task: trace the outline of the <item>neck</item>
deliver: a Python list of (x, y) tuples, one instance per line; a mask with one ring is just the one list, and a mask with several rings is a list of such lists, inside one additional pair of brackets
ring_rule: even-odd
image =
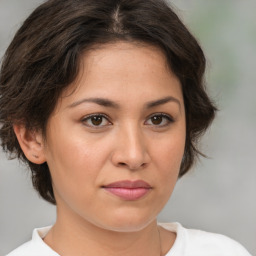
[(62, 256), (75, 255), (79, 255), (83, 256), (88, 255), (93, 256), (100, 255), (104, 256), (111, 255), (120, 255), (124, 256), (139, 255), (157, 256), (162, 255), (161, 248), (162, 248), (160, 235), (156, 220), (153, 221), (144, 228), (135, 232), (118, 232), (104, 229), (96, 226), (91, 223), (85, 221), (84, 219), (79, 221), (78, 220), (70, 219), (66, 216), (58, 215), (56, 223), (47, 235), (44, 240), (51, 248)]

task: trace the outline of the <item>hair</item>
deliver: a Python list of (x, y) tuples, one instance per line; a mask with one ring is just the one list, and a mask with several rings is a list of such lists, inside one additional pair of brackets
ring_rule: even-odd
[(198, 42), (188, 30), (169, 5), (163, 0), (49, 0), (38, 7), (25, 21), (14, 37), (4, 56), (0, 73), (0, 134), (1, 144), (5, 152), (9, 152), (12, 157), (16, 157), (28, 164), (32, 173), (32, 180), (34, 187), (44, 199), (51, 203), (56, 204), (52, 186), (50, 171), (46, 162), (38, 166), (26, 159), (13, 130), (13, 124), (21, 123), (29, 130), (41, 130), (45, 136), (47, 122), (56, 105), (61, 94), (77, 77), (82, 56), (86, 51), (95, 46), (120, 41), (143, 43), (157, 47), (162, 50), (166, 57), (169, 67), (181, 82), (186, 114), (186, 142), (184, 154), (179, 173), (179, 177), (183, 176), (190, 168), (199, 154), (198, 145), (198, 140), (213, 120), (216, 109), (206, 92), (204, 81), (204, 75), (206, 63), (204, 54)]

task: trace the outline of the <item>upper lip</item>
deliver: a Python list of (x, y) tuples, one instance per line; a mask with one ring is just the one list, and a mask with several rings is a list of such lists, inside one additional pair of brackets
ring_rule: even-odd
[(103, 186), (105, 188), (125, 188), (129, 189), (136, 188), (152, 188), (148, 183), (142, 180), (137, 180), (133, 181), (127, 180), (121, 180), (123, 181), (119, 181), (108, 184)]

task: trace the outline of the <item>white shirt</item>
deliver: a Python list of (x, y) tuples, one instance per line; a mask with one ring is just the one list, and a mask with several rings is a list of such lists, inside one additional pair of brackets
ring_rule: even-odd
[[(178, 223), (170, 223), (166, 224), (158, 224), (168, 230), (176, 233), (176, 239), (174, 244), (166, 256), (251, 256), (240, 244), (233, 240), (225, 236), (218, 234), (211, 233), (198, 230), (191, 229), (187, 229), (183, 227)], [(44, 242), (42, 238), (44, 238), (50, 229), (52, 227), (45, 227), (43, 228), (35, 229), (32, 236), (32, 240), (22, 245), (13, 251), (6, 256), (61, 256), (54, 251)]]

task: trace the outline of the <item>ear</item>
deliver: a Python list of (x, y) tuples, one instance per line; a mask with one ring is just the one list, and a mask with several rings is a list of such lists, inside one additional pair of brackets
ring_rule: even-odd
[(24, 125), (20, 124), (14, 124), (13, 127), (15, 133), (21, 148), (27, 159), (31, 162), (37, 164), (41, 164), (45, 162), (46, 162), (46, 160), (44, 150), (44, 142), (43, 138), (42, 133), (34, 130), (28, 130)]

